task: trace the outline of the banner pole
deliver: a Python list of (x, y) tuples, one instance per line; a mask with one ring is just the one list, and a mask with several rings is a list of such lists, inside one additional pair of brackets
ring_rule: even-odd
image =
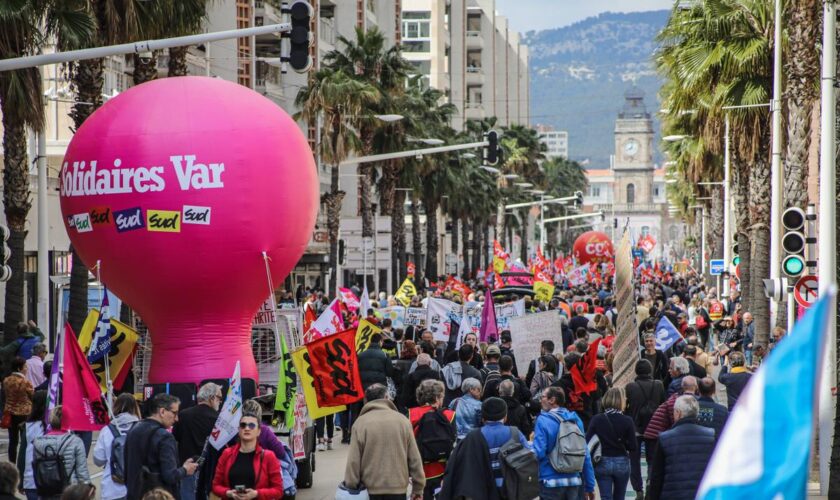
[[(111, 378), (109, 358), (110, 356), (110, 350), (103, 355), (106, 383), (106, 399), (109, 416), (112, 419), (116, 418), (113, 412), (113, 383)], [(97, 259), (96, 268), (97, 280), (100, 285), (99, 300), (100, 308), (103, 301), (103, 295), (105, 291), (104, 285), (101, 280), (101, 260)], [(100, 320), (103, 313), (103, 311), (100, 311)], [(110, 327), (109, 331), (105, 333), (110, 336)], [(95, 340), (95, 334), (91, 340)], [(108, 344), (110, 348), (110, 338)]]

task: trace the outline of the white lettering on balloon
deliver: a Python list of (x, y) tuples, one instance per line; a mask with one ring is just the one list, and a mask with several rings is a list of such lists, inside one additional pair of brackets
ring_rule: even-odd
[[(96, 159), (88, 163), (84, 160), (64, 163), (60, 186), (61, 196), (82, 196), (158, 192), (166, 189), (166, 182), (162, 176), (165, 170), (165, 166), (134, 167), (122, 168), (122, 160), (118, 158), (113, 161), (113, 169), (98, 169)], [(224, 163), (196, 163), (196, 155), (172, 155), (170, 159), (181, 190), (223, 188), (224, 184), (221, 178), (225, 168)]]

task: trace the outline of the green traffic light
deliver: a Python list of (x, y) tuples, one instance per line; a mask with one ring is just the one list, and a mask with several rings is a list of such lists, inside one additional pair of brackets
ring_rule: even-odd
[(785, 258), (782, 264), (783, 270), (787, 275), (792, 276), (799, 276), (804, 271), (805, 265), (804, 260), (800, 256), (792, 255)]
[(740, 262), (740, 258), (739, 256), (735, 256), (732, 262), (733, 267), (734, 266), (738, 266)]

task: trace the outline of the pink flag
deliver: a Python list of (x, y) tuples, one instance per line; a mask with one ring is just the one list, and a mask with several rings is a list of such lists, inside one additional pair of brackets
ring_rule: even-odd
[(355, 313), (359, 309), (360, 305), (359, 300), (351, 290), (347, 288), (340, 288), (340, 297), (346, 306), (350, 311)]
[(102, 400), (102, 394), (100, 385), (78, 343), (77, 339), (70, 326), (66, 323), (64, 335), (62, 394), (61, 402), (62, 406), (62, 430), (85, 431), (97, 431), (109, 423), (108, 412)]
[(339, 304), (338, 298), (335, 298), (312, 325), (309, 331), (304, 333), (303, 341), (307, 344), (318, 339), (324, 337), (343, 331), (345, 327)]
[(499, 336), (498, 327), (496, 321), (495, 307), (493, 302), (492, 295), (488, 289), (483, 307), (479, 336), (481, 341), (486, 341), (489, 335), (494, 335), (498, 340)]

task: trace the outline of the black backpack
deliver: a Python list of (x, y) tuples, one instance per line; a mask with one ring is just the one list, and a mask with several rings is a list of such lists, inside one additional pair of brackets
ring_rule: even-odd
[(112, 481), (117, 484), (125, 484), (126, 479), (125, 450), (127, 437), (127, 433), (121, 433), (118, 427), (114, 424), (109, 424), (108, 427), (113, 436), (109, 465)]
[[(482, 397), (487, 397), (485, 396), (487, 388), (491, 381), (501, 381), (501, 373), (497, 370), (493, 370), (483, 369), (482, 374), (484, 377), (484, 384), (482, 388)], [(498, 392), (498, 384), (496, 384), (497, 388), (497, 394)]]
[(539, 470), (539, 464), (535, 454), (519, 442), (520, 431), (514, 427), (509, 427), (511, 434), (511, 438), (499, 448), (499, 460), (501, 467), (503, 479), (502, 496), (508, 500), (531, 500), (538, 497), (540, 493)]
[[(637, 427), (642, 429), (646, 428), (657, 408), (657, 404), (654, 404), (653, 397), (655, 390), (656, 382), (652, 380), (650, 387), (650, 392), (646, 397), (645, 402), (638, 410), (634, 418), (634, 423)], [(641, 384), (637, 383), (642, 394), (644, 396), (645, 392)]]
[(449, 421), (441, 410), (431, 410), (422, 415), (415, 427), (416, 431), (416, 439), (422, 460), (426, 463), (446, 461), (452, 452), (457, 436), (454, 424)]
[(33, 473), (38, 495), (43, 497), (52, 496), (60, 496), (65, 488), (69, 485), (73, 471), (68, 472), (62, 456), (62, 450), (73, 435), (67, 434), (60, 442), (57, 448), (51, 444), (46, 446), (41, 453), (35, 447), (33, 451)]

